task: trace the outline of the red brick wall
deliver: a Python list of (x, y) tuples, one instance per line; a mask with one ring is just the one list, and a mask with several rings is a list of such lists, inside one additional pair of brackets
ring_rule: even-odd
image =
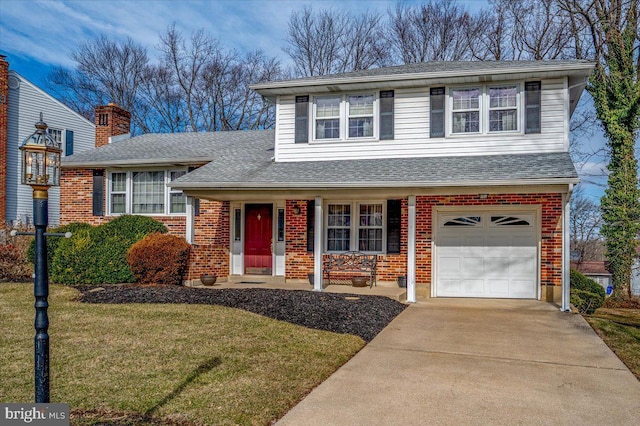
[(431, 282), (432, 266), (431, 240), (432, 236), (432, 212), (433, 206), (458, 206), (521, 205), (541, 205), (542, 225), (541, 264), (541, 285), (553, 285), (560, 286), (562, 282), (562, 194), (500, 194), (490, 195), (485, 199), (479, 199), (478, 194), (449, 196), (416, 196), (416, 243), (417, 247), (416, 262), (416, 281), (418, 285)]
[(6, 195), (7, 175), (8, 131), (8, 72), (9, 65), (4, 56), (0, 55), (0, 229), (6, 228)]
[[(200, 214), (195, 217), (195, 233), (190, 260), (190, 266), (185, 279), (198, 279), (201, 273), (213, 273), (226, 277), (229, 273), (229, 202), (222, 203), (200, 200)], [(82, 222), (98, 225), (106, 222), (114, 218), (113, 216), (93, 216), (92, 209), (93, 174), (91, 169), (63, 169), (61, 177), (61, 224), (67, 224), (73, 222)], [(186, 216), (151, 216), (155, 219), (165, 224), (171, 234), (185, 237), (186, 232)]]
[(95, 142), (95, 146), (98, 147), (109, 144), (109, 137), (130, 133), (130, 128), (131, 114), (127, 111), (119, 107), (116, 104), (110, 103), (105, 106), (99, 106), (95, 108), (95, 123), (96, 127)]
[[(287, 279), (306, 279), (308, 273), (313, 272), (314, 266), (314, 262), (313, 253), (307, 253), (307, 200), (287, 200), (285, 210), (286, 236), (285, 251), (286, 255), (285, 266), (285, 274)], [(299, 214), (295, 214), (293, 211), (294, 206), (298, 206), (300, 210)]]

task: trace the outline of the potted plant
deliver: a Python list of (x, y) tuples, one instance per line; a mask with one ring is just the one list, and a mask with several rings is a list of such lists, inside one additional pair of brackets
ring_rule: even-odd
[(314, 285), (315, 278), (315, 274), (313, 273), (308, 273), (308, 278), (310, 285)]
[(366, 287), (367, 285), (367, 277), (352, 277), (351, 279), (353, 287)]
[(201, 283), (206, 286), (210, 286), (215, 285), (215, 284), (217, 280), (217, 276), (213, 274), (201, 274), (200, 279)]

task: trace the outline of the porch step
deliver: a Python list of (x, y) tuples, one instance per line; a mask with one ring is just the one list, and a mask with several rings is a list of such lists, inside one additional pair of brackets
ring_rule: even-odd
[(227, 277), (229, 283), (256, 284), (280, 284), (284, 285), (286, 283), (284, 277), (280, 277), (264, 275), (231, 275)]

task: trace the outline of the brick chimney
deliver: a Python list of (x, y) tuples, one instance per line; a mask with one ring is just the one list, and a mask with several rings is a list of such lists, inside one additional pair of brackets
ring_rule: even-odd
[(6, 56), (0, 54), (0, 230), (6, 229), (6, 210), (7, 188), (7, 175), (8, 135), (8, 92), (9, 64), (6, 60)]
[(130, 133), (131, 114), (114, 103), (110, 103), (105, 106), (99, 106), (95, 108), (95, 123), (96, 127), (95, 142), (95, 148), (109, 144), (109, 137), (121, 135)]

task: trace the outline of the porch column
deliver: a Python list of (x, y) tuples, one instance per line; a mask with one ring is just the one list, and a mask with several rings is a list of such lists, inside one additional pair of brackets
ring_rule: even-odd
[(416, 196), (408, 196), (408, 230), (407, 253), (407, 303), (416, 303)]
[(194, 198), (187, 195), (186, 200), (186, 227), (185, 238), (188, 244), (193, 244), (194, 238), (194, 211), (195, 213), (194, 204)]
[(323, 253), (322, 245), (323, 239), (323, 197), (315, 197), (314, 226), (314, 286), (313, 290), (321, 292), (323, 289), (322, 252)]
[(567, 194), (563, 194), (563, 211), (562, 218), (563, 222), (562, 227), (562, 296), (561, 311), (568, 312), (570, 311), (570, 201), (573, 189), (573, 184), (570, 183)]

